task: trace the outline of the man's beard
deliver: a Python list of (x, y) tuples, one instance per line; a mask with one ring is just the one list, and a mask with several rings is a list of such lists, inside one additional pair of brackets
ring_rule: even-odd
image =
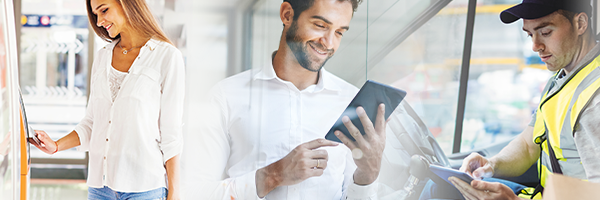
[(310, 71), (314, 72), (318, 72), (332, 56), (332, 50), (324, 48), (320, 43), (311, 42), (312, 45), (317, 49), (327, 51), (328, 55), (327, 59), (326, 59), (321, 63), (316, 63), (311, 60), (308, 53), (309, 49), (310, 48), (308, 44), (302, 43), (302, 39), (297, 35), (298, 26), (295, 20), (291, 25), (289, 29), (286, 34), (286, 42), (292, 51), (298, 62), (302, 67)]

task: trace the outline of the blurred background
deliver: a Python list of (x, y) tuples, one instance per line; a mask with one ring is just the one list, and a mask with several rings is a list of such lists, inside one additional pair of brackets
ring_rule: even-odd
[[(540, 98), (540, 93), (547, 80), (552, 74), (531, 49), (531, 41), (521, 29), (522, 20), (507, 26), (500, 21), (498, 14), (521, 0), (476, 0), (476, 9), (468, 9), (469, 0), (363, 0), (356, 13), (336, 55), (324, 66), (327, 70), (360, 88), (367, 78), (408, 91), (406, 101), (412, 106), (439, 143), (446, 154), (465, 152), (510, 140), (526, 127)], [(106, 44), (93, 33), (87, 20), (85, 2), (81, 0), (14, 0), (14, 8), (19, 67), (18, 76), (29, 123), (32, 128), (44, 130), (55, 140), (70, 132), (85, 114), (91, 64), (96, 51)], [(236, 73), (270, 64), (270, 55), (278, 46), (282, 29), (278, 11), (282, 0), (147, 0), (154, 14), (169, 37), (183, 53), (186, 69), (186, 105), (184, 136), (197, 133), (199, 128), (196, 122), (204, 118), (202, 110), (207, 106), (207, 92), (217, 82)], [(31, 180), (30, 199), (85, 199), (87, 194), (85, 179), (87, 175), (87, 154), (73, 149), (50, 156), (32, 147), (31, 152)]]

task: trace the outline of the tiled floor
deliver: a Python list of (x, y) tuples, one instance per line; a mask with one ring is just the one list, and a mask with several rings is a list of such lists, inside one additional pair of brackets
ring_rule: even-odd
[(29, 196), (31, 200), (83, 200), (87, 199), (87, 187), (84, 180), (68, 180), (46, 179), (31, 179), (30, 191)]

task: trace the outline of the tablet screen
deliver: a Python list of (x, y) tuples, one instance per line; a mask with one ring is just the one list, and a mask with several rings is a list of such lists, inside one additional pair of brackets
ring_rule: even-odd
[(407, 95), (405, 91), (370, 80), (368, 80), (363, 86), (332, 127), (328, 132), (325, 138), (332, 141), (341, 142), (334, 133), (338, 129), (354, 142), (355, 140), (349, 133), (342, 121), (343, 116), (348, 116), (352, 122), (360, 131), (363, 136), (365, 134), (363, 126), (356, 113), (356, 107), (362, 106), (371, 121), (374, 123), (376, 119), (378, 104), (385, 103), (385, 119), (387, 120), (391, 114), (403, 99)]
[(430, 165), (429, 168), (430, 170), (444, 180), (452, 185), (452, 184), (448, 179), (448, 178), (453, 176), (458, 178), (468, 183), (471, 183), (474, 179), (473, 177), (466, 173), (461, 171), (450, 168), (440, 166), (436, 165)]

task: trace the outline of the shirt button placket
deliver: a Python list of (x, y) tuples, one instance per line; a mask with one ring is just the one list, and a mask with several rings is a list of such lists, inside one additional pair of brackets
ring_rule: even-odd
[(112, 122), (114, 107), (111, 105), (109, 116), (108, 125), (108, 130), (106, 134), (105, 153), (104, 151), (103, 162), (103, 185), (106, 185), (106, 177), (108, 173), (108, 169), (107, 158), (108, 153), (110, 144), (109, 142), (109, 138), (111, 134), (112, 130)]
[(297, 110), (298, 116), (296, 124), (297, 139), (298, 145), (306, 141), (303, 140), (302, 123), (302, 113), (303, 115), (302, 108), (302, 97), (303, 97), (302, 93), (299, 93), (298, 97), (296, 98)]
[(298, 96), (296, 91), (292, 90), (290, 93), (290, 107), (291, 105), (290, 112), (290, 147), (288, 148), (292, 149), (296, 146), (300, 144), (298, 141), (297, 123), (298, 119), (298, 115), (299, 115), (297, 107), (297, 100)]

